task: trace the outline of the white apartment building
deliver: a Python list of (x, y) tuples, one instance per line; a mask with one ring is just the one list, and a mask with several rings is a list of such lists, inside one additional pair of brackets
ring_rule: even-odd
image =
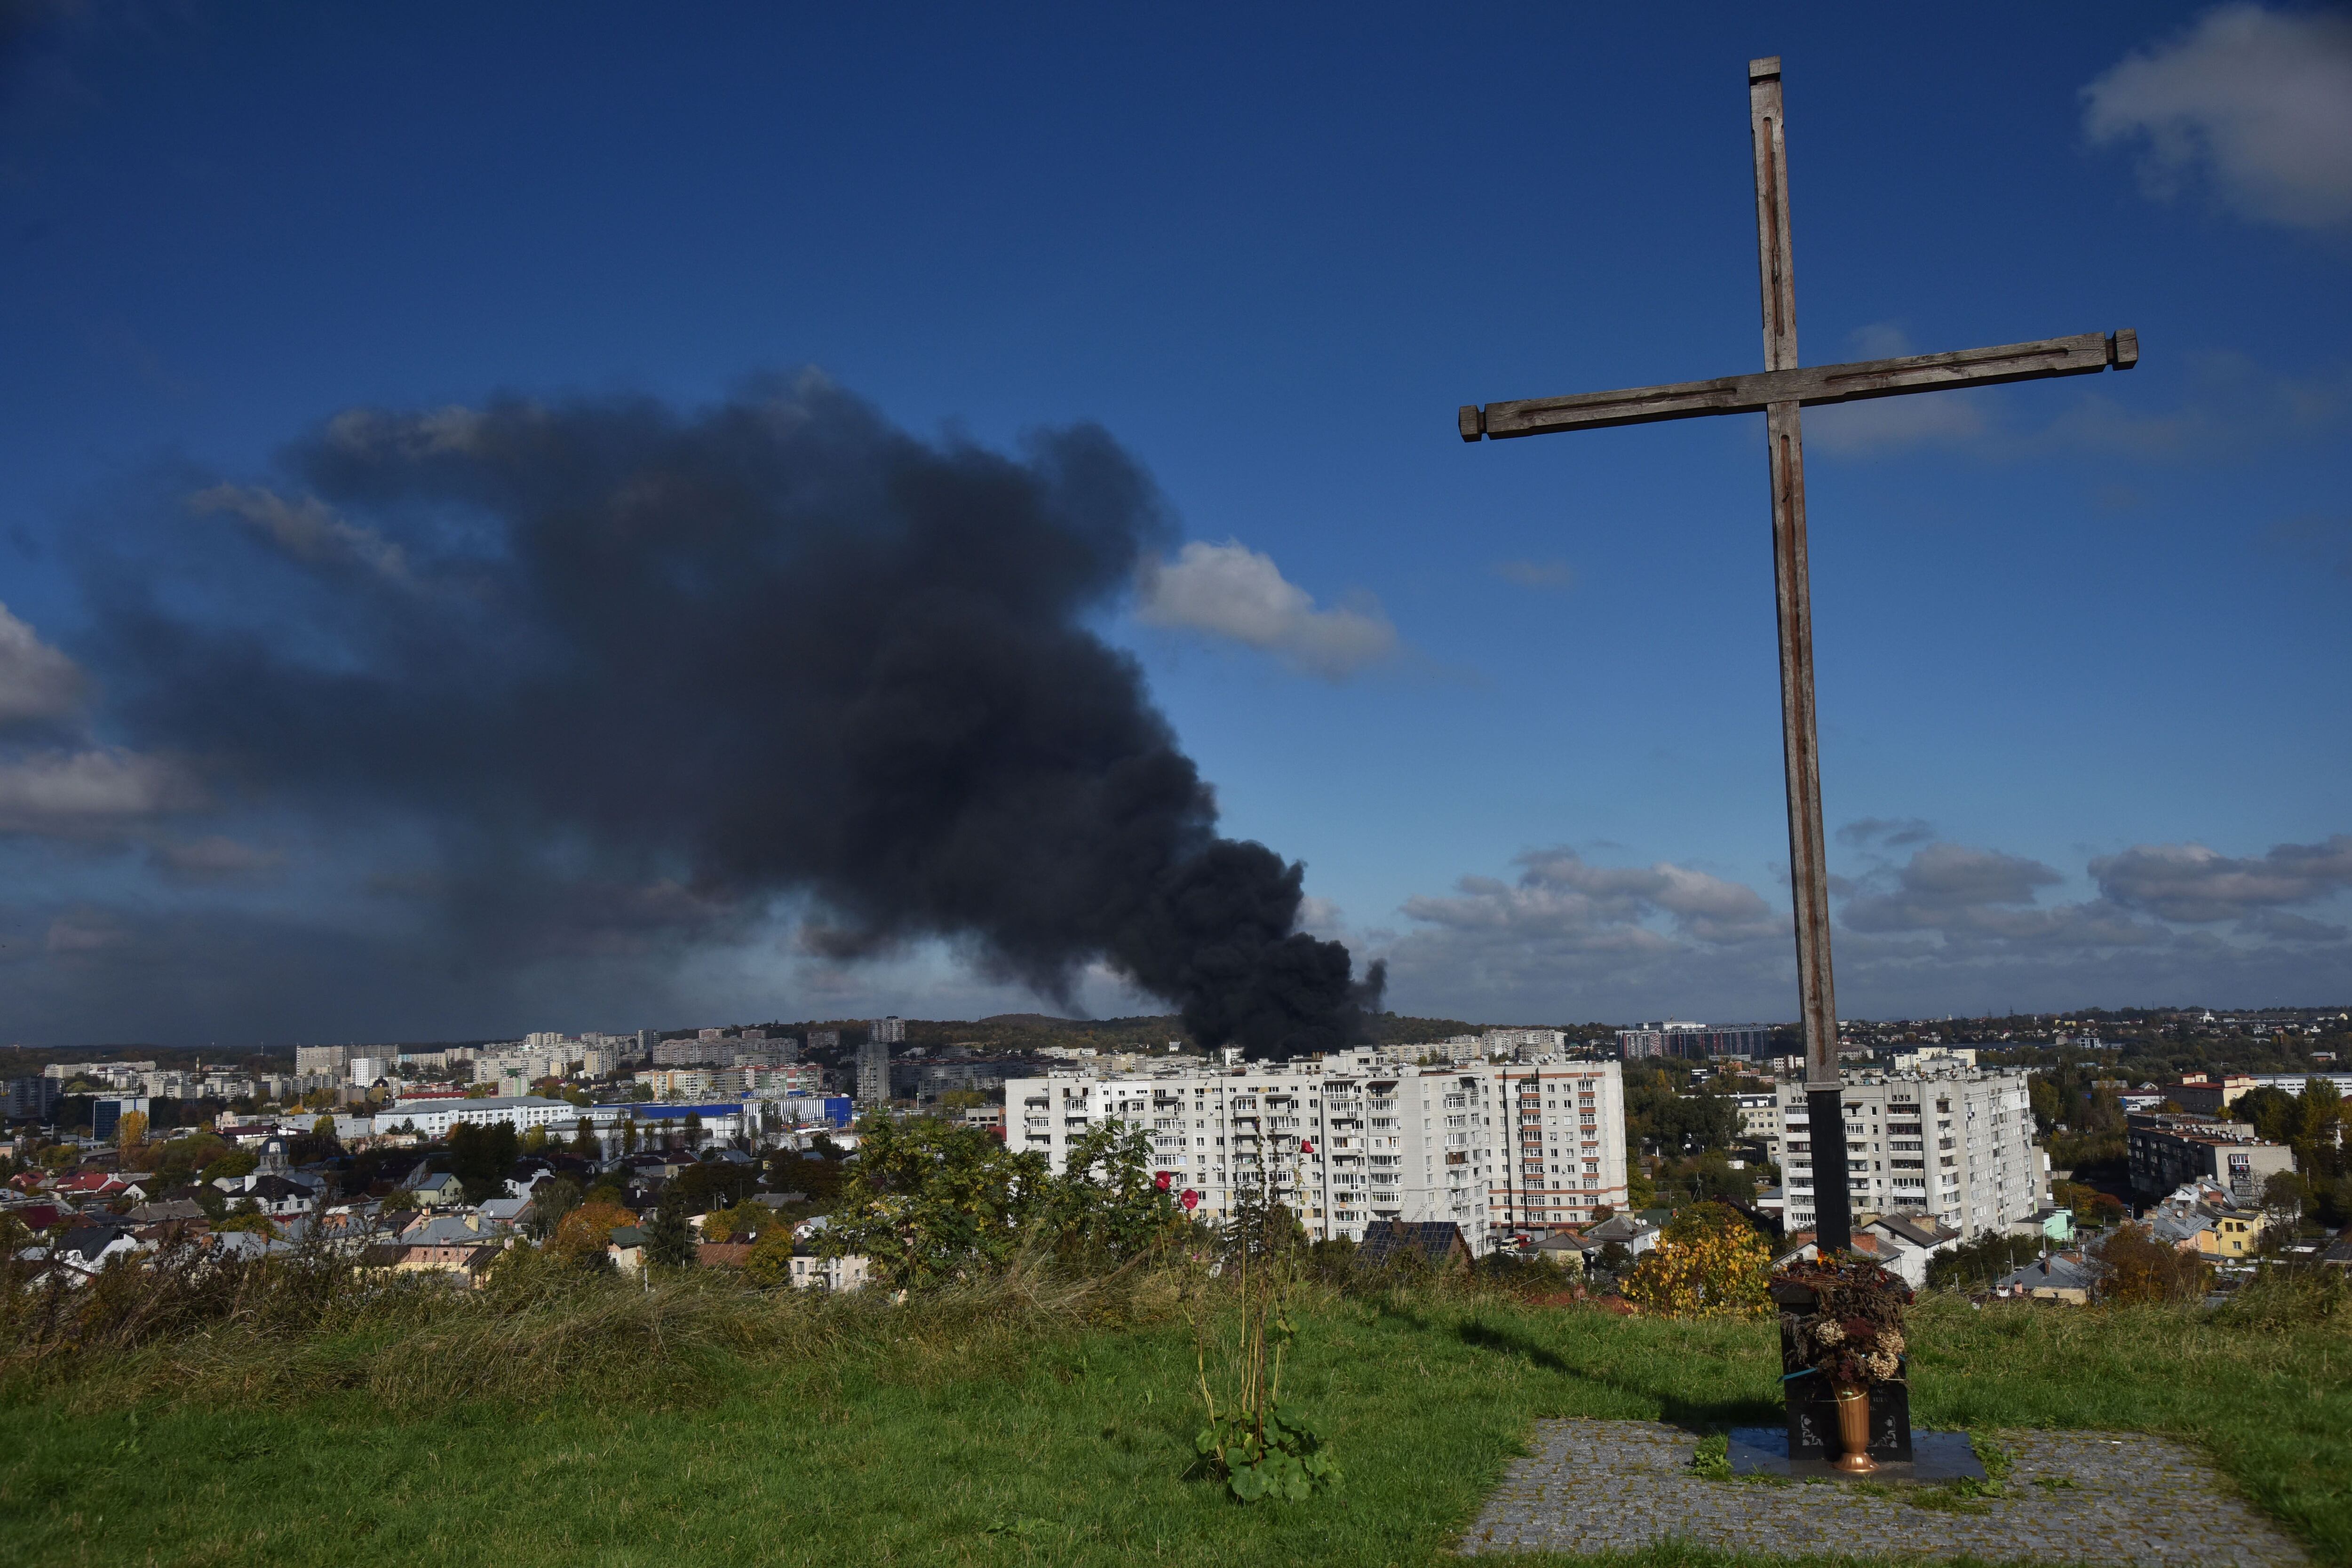
[(1624, 1211), (1628, 1196), (1622, 1067), (1612, 1061), (1540, 1059), (1533, 1063), (1481, 1069), (1496, 1089), (1497, 1123), (1493, 1129), (1496, 1155), (1489, 1182), (1489, 1223), (1515, 1234), (1540, 1235), (1593, 1219), (1598, 1206)]
[(1110, 1120), (1150, 1130), (1156, 1166), (1174, 1192), (1193, 1194), (1196, 1215), (1214, 1223), (1230, 1215), (1242, 1194), (1259, 1190), (1288, 1205), (1315, 1239), (1358, 1238), (1373, 1220), (1454, 1221), (1475, 1251), (1485, 1252), (1505, 1234), (1588, 1219), (1595, 1205), (1626, 1205), (1622, 1080), (1616, 1063), (1545, 1062), (1518, 1066), (1412, 1067), (1384, 1063), (1372, 1052), (1349, 1052), (1323, 1060), (1169, 1068), (1141, 1073), (1062, 1072), (1006, 1081), (1007, 1145), (1045, 1153), (1058, 1173), (1073, 1140)]
[[(1845, 1069), (1843, 1092), (1851, 1202), (1854, 1214), (1915, 1212), (1933, 1216), (1972, 1239), (2029, 1217), (2048, 1204), (2048, 1159), (2033, 1142), (2027, 1074), (2021, 1070), (1979, 1070), (1957, 1060), (1926, 1060), (1909, 1070)], [(1816, 1179), (1805, 1087), (1801, 1080), (1778, 1085), (1780, 1159), (1786, 1196), (1786, 1223), (1791, 1231), (1815, 1224)]]

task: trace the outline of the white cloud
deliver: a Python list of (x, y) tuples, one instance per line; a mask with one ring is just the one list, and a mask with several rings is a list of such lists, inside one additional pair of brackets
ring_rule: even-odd
[(1974, 441), (1986, 434), (1990, 426), (1976, 395), (1963, 391), (1902, 395), (1813, 408), (1803, 415), (1803, 433), (1808, 447), (1834, 455), (1850, 456), (1934, 445), (1954, 445)]
[(2338, 834), (2317, 845), (2278, 844), (2261, 858), (2230, 858), (2200, 844), (2138, 846), (2091, 861), (2091, 872), (2109, 899), (2177, 922), (2205, 923), (2249, 917), (2262, 910), (2321, 900), (2352, 886), (2352, 835)]
[[(2324, 915), (2352, 890), (2352, 835), (2312, 845), (2280, 845), (2261, 858), (2230, 858), (2199, 846), (2142, 846), (2089, 864), (2099, 894), (2074, 901), (2040, 901), (2067, 879), (2050, 865), (1995, 849), (1935, 843), (1837, 888), (1834, 972), (1843, 1012), (1878, 1016), (2257, 996), (2326, 999), (2339, 992), (2352, 930), (2284, 907), (2303, 904)], [(1785, 896), (1669, 863), (1622, 868), (1590, 866), (1569, 850), (1522, 854), (1517, 881), (1466, 876), (1451, 896), (1409, 899), (1403, 933), (1370, 932), (1361, 957), (1385, 956), (1398, 1010), (1465, 1018), (1628, 1019), (1663, 1015), (1787, 1020), (1796, 1005), (1791, 919)], [(1849, 839), (1875, 845), (1914, 841), (1913, 823), (1869, 822)]]
[(83, 673), (69, 658), (39, 639), (34, 629), (0, 605), (0, 725), (61, 718), (72, 712), (79, 704), (86, 684)]
[(2222, 202), (2250, 217), (2295, 226), (2324, 227), (2352, 221), (2352, 18), (2327, 12), (2289, 13), (2235, 4), (2209, 12), (2184, 34), (2126, 58), (2084, 89), (2086, 132), (2096, 144), (2146, 142), (2140, 174), (2151, 194), (2167, 198), (2200, 181)]
[(394, 582), (408, 582), (409, 573), (403, 550), (371, 529), (347, 521), (314, 497), (289, 501), (266, 488), (219, 484), (189, 497), (190, 507), (200, 513), (231, 513), (295, 559), (315, 564), (357, 564)]
[(487, 420), (479, 411), (454, 405), (418, 413), (394, 413), (365, 407), (349, 409), (334, 416), (326, 426), (327, 445), (347, 454), (412, 461), (427, 457), (476, 452)]
[(1395, 628), (1372, 601), (1320, 610), (1307, 592), (1285, 579), (1271, 558), (1233, 541), (1220, 545), (1192, 541), (1170, 562), (1148, 562), (1139, 575), (1139, 618), (1152, 626), (1192, 630), (1231, 639), (1279, 657), (1300, 668), (1329, 679), (1340, 679), (1395, 656), (1400, 644)]
[(0, 832), (69, 836), (115, 830), (136, 820), (202, 807), (205, 801), (200, 784), (181, 767), (160, 759), (114, 748), (75, 752), (47, 752), (0, 764)]

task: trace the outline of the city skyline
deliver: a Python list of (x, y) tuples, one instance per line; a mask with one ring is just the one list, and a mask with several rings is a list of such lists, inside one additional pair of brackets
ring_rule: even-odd
[[(1118, 475), (1116, 504), (1072, 479), (1068, 506), (1118, 536), (1050, 613), (1118, 658), (1213, 796), (1216, 832), (1306, 864), (1301, 929), (1383, 963), (1394, 1011), (1486, 1020), (1794, 1016), (1760, 436), (1747, 418), (1465, 453), (1452, 429), (1457, 404), (1722, 374), (1759, 363), (1742, 66), (1784, 57), (1805, 363), (2136, 326), (2145, 357), (2132, 375), (1864, 405), (1811, 416), (1815, 600), (1840, 1014), (1871, 1018), (2148, 1005), (2325, 1005), (2352, 990), (2352, 817), (2345, 810), (2352, 324), (2339, 283), (2352, 220), (2352, 22), (2297, 8), (2109, 5), (1930, 17), (1533, 18), (1470, 34), (1395, 12), (1333, 29), (1251, 16), (994, 22), (940, 14), (918, 41), (862, 22), (718, 10), (647, 40), (604, 18), (188, 13), (137, 28), (97, 6), (34, 26), (0, 57), (11, 379), (0, 486), (0, 1030), (26, 1043), (462, 1037), (661, 1017), (1161, 1012), (1061, 921), (987, 918), (982, 938), (812, 895), (793, 854), (714, 881), (698, 817), (660, 837), (614, 833), (596, 791), (566, 785), (560, 832), (530, 820), (540, 783), (611, 774), (638, 797), (745, 766), (686, 698), (713, 668), (690, 644), (694, 589), (641, 625), (619, 595), (575, 623), (531, 610), (507, 543), (479, 532), (480, 479), (434, 467), (484, 431), (637, 414), (698, 440), (761, 412), (831, 418), (952, 468), (972, 450), (1024, 476)], [(286, 673), (372, 672), (395, 689), (477, 588), (499, 613), (450, 643), (472, 661), (403, 689), (426, 712), (489, 675), (593, 654), (610, 692), (652, 681), (641, 755), (588, 711), (484, 785), (430, 725), (339, 772)], [(749, 765), (817, 768), (797, 738)], [(780, 640), (817, 614), (777, 600)]]

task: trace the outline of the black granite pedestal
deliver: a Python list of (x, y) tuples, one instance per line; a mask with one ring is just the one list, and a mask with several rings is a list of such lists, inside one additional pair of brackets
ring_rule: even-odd
[[(1843, 1454), (1834, 1392), (1819, 1373), (1805, 1373), (1784, 1381), (1786, 1413), (1785, 1453), (1794, 1461), (1834, 1460)], [(1916, 1456), (1909, 1415), (1907, 1384), (1900, 1383), (1874, 1384), (1869, 1390), (1869, 1457), (1880, 1463), (1910, 1463)]]
[[(1833, 1460), (1842, 1455), (1835, 1394), (1826, 1379), (1808, 1367), (1797, 1351), (1797, 1322), (1816, 1307), (1814, 1292), (1804, 1286), (1783, 1280), (1773, 1283), (1770, 1294), (1780, 1310), (1786, 1425), (1784, 1455), (1790, 1463), (1804, 1464)], [(1869, 1456), (1882, 1467), (1893, 1464), (1910, 1465), (1915, 1458), (1906, 1381), (1910, 1363), (1905, 1356), (1896, 1380), (1872, 1384), (1869, 1393)]]

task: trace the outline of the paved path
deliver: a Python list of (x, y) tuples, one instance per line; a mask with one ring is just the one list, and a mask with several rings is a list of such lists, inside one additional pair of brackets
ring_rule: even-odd
[(1920, 1488), (1857, 1490), (1849, 1483), (1764, 1484), (1705, 1479), (1687, 1469), (1697, 1438), (1685, 1430), (1656, 1423), (1563, 1419), (1538, 1423), (1532, 1454), (1516, 1462), (1460, 1545), (1461, 1552), (1631, 1552), (1664, 1540), (1775, 1555), (1825, 1554), (2093, 1563), (2284, 1565), (2305, 1563), (2301, 1548), (2222, 1485), (2208, 1464), (2177, 1443), (2145, 1435), (2016, 1431), (1997, 1437), (2015, 1460), (2001, 1497), (1970, 1503), (1961, 1511), (1919, 1508), (1910, 1500)]

